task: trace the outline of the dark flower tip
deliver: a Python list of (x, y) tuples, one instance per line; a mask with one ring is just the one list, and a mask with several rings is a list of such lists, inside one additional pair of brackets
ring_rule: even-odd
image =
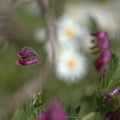
[(46, 111), (40, 113), (37, 119), (38, 120), (67, 120), (67, 117), (65, 112), (61, 105), (58, 101), (54, 101), (51, 105), (50, 108)]
[(106, 51), (101, 52), (99, 57), (98, 58), (95, 62), (96, 63), (94, 63), (97, 71), (100, 71), (107, 68), (107, 65), (110, 59), (111, 54), (108, 50)]
[(29, 47), (24, 47), (17, 53), (18, 57), (21, 57), (21, 60), (16, 60), (16, 64), (18, 65), (22, 65), (23, 66), (28, 65), (35, 64), (40, 62), (39, 58), (36, 52), (34, 52), (36, 51)]
[(93, 33), (90, 35), (94, 36), (94, 40), (93, 38), (92, 43), (94, 43), (98, 46), (99, 46), (101, 50), (100, 51), (107, 49), (108, 49), (109, 43), (109, 41), (107, 33), (104, 31), (100, 31), (96, 33)]
[(22, 66), (34, 64), (39, 64), (39, 62), (40, 62), (38, 58), (30, 58), (32, 59), (28, 59), (16, 60), (16, 64), (18, 65), (22, 65)]
[(20, 57), (24, 59), (27, 58), (34, 56), (38, 56), (36, 52), (34, 52), (36, 51), (29, 47), (24, 47), (18, 52), (17, 56), (18, 54), (18, 57)]
[(108, 100), (114, 98), (115, 95), (120, 95), (120, 86), (119, 86), (117, 87), (113, 90), (114, 91), (107, 89), (106, 89), (102, 91), (100, 92), (102, 93), (100, 93), (103, 100)]

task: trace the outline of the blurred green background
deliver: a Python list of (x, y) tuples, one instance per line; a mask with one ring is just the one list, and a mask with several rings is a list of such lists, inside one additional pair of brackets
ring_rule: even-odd
[[(10, 95), (16, 91), (23, 85), (30, 80), (36, 76), (41, 68), (40, 67), (36, 65), (28, 66), (22, 67), (24, 66), (17, 66), (15, 62), (17, 58), (18, 60), (17, 54), (18, 50), (19, 50), (24, 46), (28, 46), (34, 48), (37, 52), (40, 58), (41, 62), (41, 64), (43, 64), (46, 58), (46, 53), (44, 49), (45, 41), (41, 42), (35, 40), (34, 33), (36, 29), (45, 27), (44, 26), (44, 22), (38, 7), (36, 6), (34, 2), (29, 3), (29, 2), (25, 4), (21, 2), (17, 6), (12, 12), (10, 19), (11, 18), (19, 26), (22, 31), (23, 34), (20, 34), (20, 36), (24, 35), (26, 37), (26, 41), (24, 40), (18, 41), (20, 40), (13, 41), (8, 38), (7, 39), (4, 43), (0, 48), (0, 101), (4, 100), (8, 95)], [(94, 67), (93, 62), (95, 58), (95, 56), (90, 53), (86, 53), (88, 64), (88, 68), (87, 75), (81, 80), (76, 84), (67, 84), (64, 82), (59, 80), (55, 74), (51, 76), (50, 80), (47, 83), (43, 91), (43, 97), (44, 101), (48, 101), (55, 97), (61, 98), (64, 101), (73, 105), (74, 106), (80, 105), (81, 107), (80, 115), (83, 116), (95, 110), (96, 106), (95, 94), (96, 84), (97, 81), (99, 77), (99, 75), (96, 71)], [(56, 16), (56, 19), (62, 14), (64, 6), (64, 5), (74, 1), (64, 0), (59, 1), (55, 0), (51, 0), (51, 5)], [(118, 49), (120, 43), (119, 38), (119, 32), (117, 28), (116, 27), (117, 31), (111, 29), (111, 34), (113, 30), (113, 36), (110, 36), (111, 40), (110, 48), (113, 49)], [(99, 6), (103, 5), (107, 7), (111, 5), (111, 1), (107, 0), (95, 0), (87, 1), (87, 0), (83, 2), (93, 4), (93, 8), (95, 5)], [(97, 25), (97, 21), (94, 19), (88, 19), (91, 30), (96, 31), (94, 30), (99, 29), (99, 25)], [(76, 0), (75, 3), (77, 2), (80, 4), (83, 0), (82, 1), (78, 0)], [(112, 7), (110, 8), (114, 11)], [(116, 38), (117, 33), (118, 35)], [(112, 14), (115, 12), (111, 13)]]

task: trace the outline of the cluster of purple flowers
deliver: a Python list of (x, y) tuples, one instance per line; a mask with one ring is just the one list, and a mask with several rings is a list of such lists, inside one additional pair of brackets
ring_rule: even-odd
[[(117, 109), (116, 109), (112, 111), (108, 111), (106, 112), (104, 120), (120, 120), (120, 106), (118, 106)], [(112, 99), (113, 99), (115, 95), (120, 95), (120, 87), (117, 87), (112, 91), (105, 92), (104, 96), (103, 94), (103, 99), (106, 100), (110, 100), (112, 103)], [(114, 102), (115, 102), (115, 101), (114, 100)]]
[(106, 32), (102, 31), (99, 31), (99, 32), (91, 34), (94, 38), (92, 41), (97, 47), (99, 47), (100, 50), (99, 55), (99, 56), (95, 62), (95, 64), (94, 62), (97, 71), (101, 72), (102, 70), (107, 68), (107, 64), (110, 58), (110, 54), (111, 56), (109, 49), (108, 50), (109, 44), (109, 39)]
[(102, 94), (102, 97), (105, 101), (105, 99), (112, 99), (116, 94), (120, 95), (120, 87), (119, 86), (117, 87), (112, 91), (108, 90), (104, 91), (104, 94)]
[(120, 107), (118, 108), (114, 111), (110, 112), (112, 111), (108, 111), (105, 115), (105, 116), (104, 120), (120, 120), (120, 114), (119, 116), (120, 112)]
[(61, 105), (58, 101), (53, 101), (49, 109), (40, 113), (37, 119), (38, 120), (67, 120), (67, 116), (64, 110)]
[(26, 66), (24, 65), (29, 65), (39, 63), (40, 61), (38, 56), (36, 52), (34, 52), (36, 51), (29, 47), (23, 47), (19, 52), (18, 50), (18, 55), (17, 53), (18, 57), (22, 58), (20, 60), (16, 60), (16, 64)]

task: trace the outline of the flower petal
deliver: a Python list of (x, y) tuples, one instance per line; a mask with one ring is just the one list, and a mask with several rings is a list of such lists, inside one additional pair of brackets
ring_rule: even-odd
[(17, 55), (20, 57), (24, 58), (22, 59), (28, 58), (34, 56), (38, 56), (36, 52), (34, 52), (36, 51), (29, 47), (23, 47), (18, 53)]
[(16, 63), (18, 65), (24, 65), (22, 66), (26, 65), (29, 65), (39, 63), (39, 59), (37, 58), (33, 58), (29, 59), (17, 60)]

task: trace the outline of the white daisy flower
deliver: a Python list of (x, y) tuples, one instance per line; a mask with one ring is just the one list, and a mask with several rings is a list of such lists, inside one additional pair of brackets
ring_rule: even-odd
[(74, 45), (76, 45), (77, 47), (79, 39), (86, 33), (86, 28), (78, 23), (78, 22), (71, 18), (66, 15), (65, 15), (61, 17), (57, 24), (57, 30), (58, 42), (61, 44), (69, 46)]
[(58, 77), (62, 80), (66, 81), (68, 83), (76, 82), (83, 77), (86, 73), (86, 66), (87, 68), (86, 60), (84, 56), (80, 54), (78, 54), (74, 51), (64, 51), (64, 53), (63, 51), (61, 55), (60, 53), (57, 57), (56, 64), (56, 73)]
[(65, 8), (65, 12), (69, 17), (73, 18), (82, 24), (87, 25), (89, 22), (89, 15), (90, 15), (88, 7), (90, 5), (86, 3), (82, 4), (84, 3), (78, 3), (76, 4), (75, 2), (71, 2), (66, 4), (64, 10)]
[(104, 4), (87, 2), (83, 3), (85, 2), (78, 3), (76, 4), (75, 2), (71, 2), (65, 5), (65, 11), (64, 13), (68, 15), (68, 16), (73, 18), (82, 24), (87, 25), (89, 25), (90, 21), (90, 17), (92, 17), (97, 23), (100, 29), (103, 29), (107, 31), (108, 32), (110, 32), (110, 35), (114, 30), (115, 34), (119, 29), (120, 31), (119, 23), (120, 19), (119, 18), (119, 13), (120, 9), (119, 5), (120, 1), (119, 0), (115, 2), (114, 2), (111, 0), (112, 1), (108, 1)]
[[(58, 58), (59, 55), (61, 55), (66, 51), (72, 50), (71, 51), (75, 50), (75, 48), (72, 48), (72, 45), (71, 48), (67, 46), (59, 44), (56, 44), (55, 53), (56, 58)], [(50, 42), (46, 42), (46, 43), (44, 47), (45, 50), (47, 54), (49, 60), (53, 59), (52, 58), (52, 48)]]

